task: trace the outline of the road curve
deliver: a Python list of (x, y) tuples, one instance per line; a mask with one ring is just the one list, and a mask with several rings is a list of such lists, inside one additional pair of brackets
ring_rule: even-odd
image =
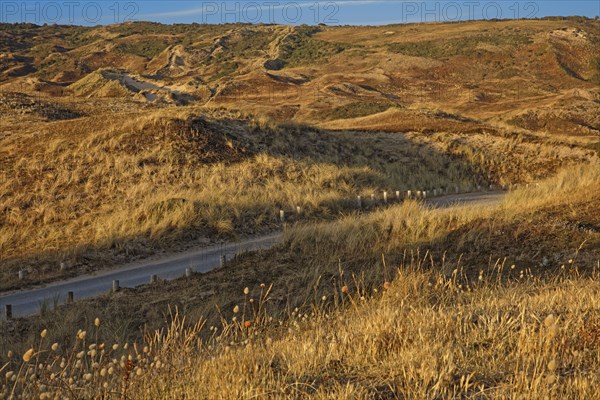
[[(151, 275), (156, 275), (162, 279), (170, 280), (183, 276), (187, 268), (191, 268), (195, 272), (207, 272), (219, 266), (222, 254), (228, 259), (235, 255), (244, 252), (270, 248), (280, 241), (282, 234), (279, 232), (268, 235), (249, 239), (239, 242), (213, 246), (198, 250), (194, 250), (157, 260), (150, 261), (146, 260), (126, 265), (121, 268), (97, 272), (89, 275), (85, 275), (63, 281), (54, 282), (41, 287), (15, 292), (0, 296), (0, 311), (3, 319), (6, 304), (12, 305), (13, 318), (38, 313), (44, 303), (51, 308), (56, 304), (61, 304), (65, 302), (68, 292), (73, 291), (75, 300), (96, 296), (111, 290), (113, 281), (118, 280), (121, 287), (133, 287), (149, 283)], [(451, 195), (427, 199), (426, 202), (433, 207), (442, 208), (457, 205), (469, 204), (478, 207), (499, 202), (504, 195), (504, 192), (486, 192)]]

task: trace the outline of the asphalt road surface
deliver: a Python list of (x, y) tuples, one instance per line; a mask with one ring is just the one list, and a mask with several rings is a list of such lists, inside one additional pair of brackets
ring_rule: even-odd
[[(220, 266), (221, 256), (225, 256), (229, 260), (236, 254), (244, 252), (271, 248), (282, 238), (281, 232), (250, 239), (240, 242), (213, 246), (198, 250), (195, 250), (156, 260), (136, 262), (117, 269), (108, 270), (48, 284), (42, 287), (15, 292), (0, 297), (0, 315), (5, 318), (5, 304), (11, 304), (13, 317), (27, 316), (39, 312), (43, 304), (51, 309), (58, 304), (63, 304), (66, 300), (68, 292), (73, 291), (75, 301), (108, 292), (112, 287), (113, 281), (118, 280), (120, 287), (133, 287), (149, 283), (151, 275), (156, 275), (162, 279), (170, 280), (183, 276), (188, 268), (195, 272), (207, 272)], [(471, 205), (475, 207), (480, 207), (498, 202), (505, 194), (501, 192), (486, 192), (451, 195), (427, 199), (427, 203), (434, 207), (442, 208), (457, 205)]]

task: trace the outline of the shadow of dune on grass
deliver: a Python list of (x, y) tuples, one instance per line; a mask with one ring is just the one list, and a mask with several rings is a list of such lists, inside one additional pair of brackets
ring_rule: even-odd
[[(265, 233), (280, 228), (279, 209), (291, 217), (299, 206), (306, 221), (331, 220), (356, 208), (356, 195), (362, 195), (366, 205), (373, 193), (380, 202), (384, 190), (392, 200), (396, 191), (446, 189), (468, 190), (491, 182), (469, 159), (441, 151), (440, 147), (404, 134), (375, 132), (332, 132), (298, 124), (276, 124), (217, 110), (201, 113), (185, 110), (172, 115), (164, 110), (132, 121), (129, 114), (115, 115), (110, 122), (88, 119), (88, 123), (63, 121), (60, 132), (47, 132), (47, 139), (7, 143), (8, 150), (30, 160), (28, 164), (9, 164), (5, 179), (13, 188), (0, 204), (1, 239), (2, 290), (98, 269), (162, 251), (174, 251), (201, 243)], [(27, 270), (26, 280), (17, 281), (17, 269)], [(60, 262), (70, 264), (69, 272), (57, 270)]]

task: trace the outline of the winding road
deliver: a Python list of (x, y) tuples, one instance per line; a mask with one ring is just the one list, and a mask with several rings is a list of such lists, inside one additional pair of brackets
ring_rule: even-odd
[[(271, 248), (281, 240), (282, 234), (279, 232), (268, 235), (249, 239), (239, 242), (213, 246), (187, 252), (156, 260), (147, 260), (126, 265), (116, 269), (101, 271), (89, 275), (85, 275), (63, 281), (54, 282), (41, 287), (19, 291), (0, 296), (0, 313), (4, 319), (5, 305), (10, 304), (12, 308), (13, 317), (27, 316), (37, 313), (44, 304), (49, 307), (66, 302), (67, 292), (73, 292), (75, 300), (95, 296), (111, 290), (113, 281), (118, 280), (120, 287), (133, 287), (149, 283), (151, 275), (155, 275), (162, 279), (170, 280), (183, 276), (188, 268), (195, 272), (207, 272), (219, 266), (223, 255), (228, 259), (237, 254), (245, 252)], [(459, 205), (471, 205), (475, 207), (481, 207), (499, 202), (504, 196), (504, 192), (486, 192), (451, 195), (427, 199), (426, 203), (436, 208), (441, 208)]]

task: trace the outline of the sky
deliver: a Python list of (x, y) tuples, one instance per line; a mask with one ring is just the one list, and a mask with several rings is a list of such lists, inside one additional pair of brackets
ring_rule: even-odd
[(520, 18), (539, 18), (547, 16), (565, 16), (576, 15), (594, 17), (600, 14), (600, 0), (550, 0), (528, 1), (511, 0), (479, 1), (471, 0), (441, 1), (373, 0), (342, 0), (336, 1), (306, 0), (259, 0), (221, 1), (178, 0), (102, 1), (70, 0), (56, 1), (0, 0), (0, 22), (27, 22), (39, 24), (61, 24), (94, 25), (120, 23), (130, 21), (154, 21), (168, 24), (179, 23), (278, 23), (286, 24), (373, 25), (419, 22), (443, 22), (465, 20)]

